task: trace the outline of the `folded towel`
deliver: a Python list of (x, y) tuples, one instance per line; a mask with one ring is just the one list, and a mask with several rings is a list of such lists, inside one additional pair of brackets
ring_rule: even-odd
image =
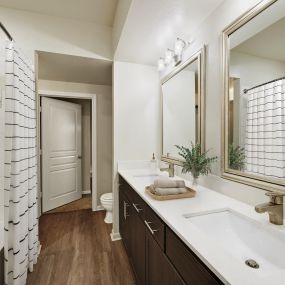
[(151, 185), (150, 188), (150, 190), (153, 194), (162, 196), (165, 195), (174, 195), (179, 194), (186, 193), (189, 191), (184, 187), (168, 188), (164, 188), (156, 187), (153, 185)]
[(184, 188), (185, 186), (185, 182), (182, 180), (178, 180), (162, 179), (158, 179), (154, 181), (154, 184), (155, 188)]

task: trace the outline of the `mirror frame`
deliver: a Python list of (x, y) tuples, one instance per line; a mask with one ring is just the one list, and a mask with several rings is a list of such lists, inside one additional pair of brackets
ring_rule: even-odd
[(224, 95), (223, 106), (222, 129), (221, 170), (223, 178), (245, 184), (251, 186), (270, 191), (285, 192), (285, 186), (271, 181), (271, 180), (264, 178), (251, 174), (242, 173), (241, 171), (230, 169), (228, 166), (228, 111), (229, 89), (229, 59), (230, 55), (229, 42), (229, 36), (241, 27), (247, 23), (262, 12), (279, 0), (264, 0), (242, 15), (231, 24), (223, 30), (222, 35), (222, 55), (223, 77), (223, 91)]
[[(197, 60), (198, 64), (198, 74), (200, 75), (198, 81), (198, 107), (199, 105), (198, 112), (198, 137), (197, 141), (201, 144), (202, 151), (205, 147), (205, 106), (205, 50), (205, 46), (204, 46), (194, 53), (185, 61), (172, 70), (172, 71), (160, 80), (161, 86), (181, 71), (187, 66), (193, 62)], [(161, 160), (168, 163), (172, 163), (176, 165), (183, 166), (184, 160), (174, 157), (168, 156), (163, 154), (163, 94), (161, 91), (161, 119), (162, 117), (161, 126)]]

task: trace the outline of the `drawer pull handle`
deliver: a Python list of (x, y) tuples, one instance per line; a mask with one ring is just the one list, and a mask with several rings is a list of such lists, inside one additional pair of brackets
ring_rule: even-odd
[(124, 212), (124, 219), (126, 220), (129, 215), (127, 212), (127, 207), (130, 205), (128, 203), (124, 201), (124, 210), (123, 208)]
[(142, 209), (138, 208), (138, 204), (134, 204), (133, 202), (133, 206), (138, 213), (144, 209)]
[(152, 229), (150, 225), (151, 224), (153, 223), (151, 222), (147, 222), (145, 219), (144, 222), (147, 227), (153, 236), (155, 233), (156, 232), (159, 230)]

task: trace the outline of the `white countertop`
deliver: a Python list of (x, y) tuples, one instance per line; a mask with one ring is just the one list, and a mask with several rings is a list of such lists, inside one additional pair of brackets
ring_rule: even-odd
[[(275, 270), (269, 273), (265, 273), (259, 270), (248, 267), (219, 247), (211, 239), (211, 237), (207, 236), (197, 228), (191, 225), (183, 215), (205, 211), (217, 210), (223, 208), (229, 208), (276, 230), (285, 233), (285, 226), (278, 226), (270, 224), (268, 220), (268, 213), (260, 214), (256, 213), (253, 207), (204, 187), (200, 186), (197, 187), (197, 194), (195, 198), (191, 198), (165, 201), (157, 201), (148, 196), (145, 192), (145, 185), (138, 181), (134, 175), (149, 174), (152, 170), (149, 168), (137, 169), (138, 165), (134, 164), (135, 169), (132, 169), (129, 164), (127, 168), (123, 162), (118, 165), (118, 172), (160, 217), (184, 242), (225, 284), (250, 285), (272, 284), (276, 285), (281, 284), (285, 284), (285, 269)], [(167, 173), (163, 173), (157, 170), (158, 175), (167, 175)], [(187, 186), (191, 186), (191, 182), (185, 180)]]

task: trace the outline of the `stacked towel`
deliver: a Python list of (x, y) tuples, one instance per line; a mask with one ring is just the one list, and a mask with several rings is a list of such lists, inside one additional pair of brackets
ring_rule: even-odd
[(155, 188), (185, 188), (185, 182), (182, 180), (178, 180), (162, 179), (158, 179), (154, 181), (154, 184)]
[(150, 190), (153, 194), (158, 195), (173, 195), (180, 194), (188, 192), (188, 191), (185, 187), (185, 182), (182, 180), (175, 180), (161, 179), (157, 179), (159, 180), (155, 180), (153, 185), (150, 186)]

